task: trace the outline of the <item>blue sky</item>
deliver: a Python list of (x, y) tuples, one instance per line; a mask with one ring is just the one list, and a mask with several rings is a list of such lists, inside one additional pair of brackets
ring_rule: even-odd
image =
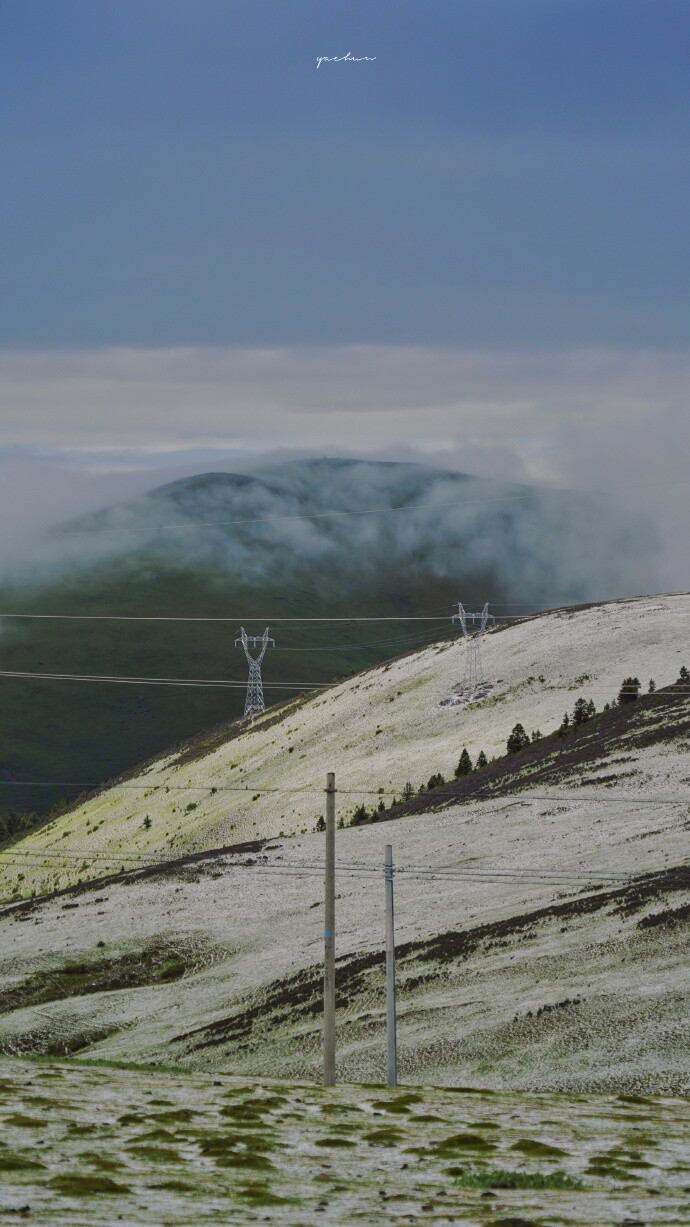
[[(386, 344), (455, 347), (682, 346), (688, 331), (688, 158), (690, 7), (672, 0), (356, 0), (250, 0), (9, 0), (2, 7), (0, 123), (4, 282), (0, 344), (7, 348)], [(374, 62), (321, 64), (316, 56), (375, 55)]]
[[(690, 6), (686, 0), (80, 0), (0, 0), (0, 200), (3, 294), (0, 300), (0, 523), (17, 549), (19, 520), (50, 522), (186, 472), (250, 467), (271, 458), (317, 454), (406, 459), (492, 477), (584, 489), (621, 487), (663, 525), (670, 585), (687, 587), (690, 429), (689, 264)], [(372, 60), (316, 64), (317, 57), (347, 54)]]

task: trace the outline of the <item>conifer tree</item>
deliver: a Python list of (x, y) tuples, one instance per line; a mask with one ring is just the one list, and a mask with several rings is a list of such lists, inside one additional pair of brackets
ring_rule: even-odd
[(364, 804), (359, 804), (355, 810), (351, 821), (351, 825), (355, 826), (363, 824), (368, 820), (369, 816), (368, 812)]
[(472, 770), (472, 763), (468, 751), (464, 747), (455, 771), (455, 779), (469, 774)]
[(475, 771), (483, 769), (487, 764), (487, 758), (484, 752), (480, 751), (476, 761), (475, 767)]
[(512, 754), (519, 752), (529, 745), (529, 737), (522, 724), (518, 722), (513, 728), (507, 740), (507, 752)]
[(431, 790), (441, 786), (446, 783), (444, 776), (440, 773), (434, 773), (429, 779), (427, 783), (427, 790)]
[(639, 695), (641, 684), (638, 678), (633, 676), (624, 679), (618, 697), (618, 704), (622, 705), (636, 701)]

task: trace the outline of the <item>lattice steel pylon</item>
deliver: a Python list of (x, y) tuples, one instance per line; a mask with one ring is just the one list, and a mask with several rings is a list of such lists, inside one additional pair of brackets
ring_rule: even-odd
[[(265, 709), (261, 672), (261, 664), (269, 643), (275, 646), (275, 641), (269, 637), (267, 626), (262, 636), (247, 636), (245, 629), (241, 626), (238, 638), (235, 641), (235, 646), (242, 643), (249, 667), (249, 674), (244, 713), (244, 718), (252, 718), (256, 715), (263, 713)], [(262, 645), (261, 650), (257, 658), (252, 658), (247, 647), (250, 642), (255, 646), (258, 642)]]
[[(458, 601), (458, 613), (452, 616), (452, 622), (459, 621), (466, 644), (466, 663), (462, 686), (464, 691), (470, 695), (474, 695), (479, 687), (485, 683), (481, 661), (480, 650), (481, 640), (485, 632), (488, 620), (495, 621), (494, 616), (489, 614), (489, 603), (485, 603), (481, 614), (465, 611), (462, 603)], [(479, 629), (473, 633), (470, 627), (474, 627), (479, 622)]]

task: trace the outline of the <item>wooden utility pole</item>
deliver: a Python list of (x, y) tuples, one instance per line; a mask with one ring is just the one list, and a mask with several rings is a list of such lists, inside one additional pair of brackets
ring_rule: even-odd
[(324, 997), (323, 1070), (323, 1083), (326, 1087), (335, 1085), (336, 1079), (335, 1052), (335, 774), (328, 772), (326, 791), (325, 896)]
[(397, 1056), (396, 1011), (395, 957), (393, 875), (392, 845), (386, 845), (384, 865), (386, 915), (386, 1012), (387, 1034), (387, 1085), (393, 1088), (397, 1086)]

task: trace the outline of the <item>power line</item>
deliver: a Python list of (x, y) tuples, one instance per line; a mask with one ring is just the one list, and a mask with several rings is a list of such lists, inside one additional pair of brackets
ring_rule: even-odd
[[(453, 501), (430, 504), (409, 504), (357, 510), (331, 510), (318, 513), (294, 513), (281, 515), (222, 521), (195, 521), (177, 522), (161, 525), (100, 527), (78, 530), (67, 530), (66, 536), (89, 535), (104, 533), (146, 533), (162, 531), (186, 530), (209, 527), (241, 526), (279, 522), (341, 518), (405, 512), (432, 511), (465, 505), (528, 500), (535, 497), (534, 493), (529, 494)], [(554, 489), (554, 493), (572, 493)]]
[[(450, 623), (450, 609), (448, 615), (416, 615), (315, 617), (277, 616), (265, 616), (253, 615), (248, 617), (204, 616), (123, 615), (103, 615), (45, 614), (18, 612), (1, 612), (0, 618), (12, 618), (42, 620), (70, 620), (141, 622), (169, 622), (194, 623), (203, 622), (228, 623), (260, 621), (271, 625), (277, 623), (335, 623), (437, 622)], [(508, 615), (502, 620), (530, 620), (537, 615)], [(560, 612), (558, 609), (544, 612)]]
[(443, 642), (439, 639), (427, 639), (429, 632), (420, 630), (411, 634), (403, 635), (367, 642), (355, 641), (338, 645), (324, 645), (320, 647), (312, 648), (276, 647), (275, 652), (315, 652), (336, 651), (345, 652), (363, 648), (371, 648), (394, 647), (401, 644), (418, 643), (423, 646), (425, 641), (430, 646), (437, 642)]
[[(394, 872), (414, 876), (437, 874), (482, 880), (489, 874), (492, 878), (525, 879), (550, 879), (557, 873), (559, 879), (617, 881), (628, 881), (639, 877), (640, 873), (619, 873), (614, 871), (561, 869), (557, 866), (549, 869), (541, 869), (530, 866), (519, 867), (424, 865), (411, 864), (407, 866), (396, 866)], [(151, 865), (196, 863), (185, 858), (172, 858), (161, 853), (157, 859), (118, 853), (92, 852), (85, 849), (68, 848), (62, 851), (3, 850), (0, 854), (30, 859), (81, 860), (88, 859)], [(290, 869), (323, 871), (323, 860), (270, 860), (263, 854), (258, 860), (224, 861), (223, 868), (255, 868)], [(342, 872), (380, 873), (380, 867), (367, 862), (337, 861), (335, 866)], [(208, 859), (248, 854), (233, 853), (232, 849), (222, 850), (209, 849), (192, 855)], [(682, 877), (690, 873), (690, 864), (667, 871), (662, 867), (655, 871)]]
[[(8, 670), (0, 671), (0, 677), (27, 679), (70, 681), (138, 685), (155, 685), (218, 688), (233, 688), (246, 689), (246, 684), (238, 680), (226, 679), (194, 679), (139, 677), (133, 677), (114, 675), (89, 675)], [(285, 682), (265, 683), (266, 688), (304, 690), (320, 690), (354, 682), (357, 674), (325, 682), (306, 681), (302, 682)], [(557, 687), (549, 686), (548, 691), (570, 692), (575, 689), (586, 689), (588, 694), (610, 694), (610, 689), (586, 687), (584, 683), (576, 687), (571, 684)], [(651, 692), (656, 698), (672, 698), (690, 693), (687, 689), (675, 688), (671, 691), (660, 690)], [(649, 696), (640, 693), (636, 701)], [(434, 642), (420, 646), (435, 646)]]
[[(486, 867), (482, 870), (463, 868), (396, 866), (394, 872), (408, 880), (488, 883), (583, 888), (609, 885), (619, 887), (636, 881), (650, 873), (662, 874), (670, 881), (690, 885), (690, 866), (684, 866), (668, 871), (661, 867), (656, 870), (625, 874), (562, 870), (556, 867), (538, 872), (521, 867), (516, 869)], [(130, 865), (129, 872), (177, 865), (181, 868), (194, 865), (198, 861), (160, 856), (156, 859), (123, 855), (98, 853), (85, 854), (74, 851), (14, 854), (13, 864), (6, 864), (8, 870), (19, 863), (38, 869), (35, 861), (50, 862), (67, 870), (70, 862), (82, 861), (87, 869), (94, 862), (103, 862), (107, 865)], [(305, 877), (314, 876), (320, 879), (323, 873), (323, 862), (262, 861), (224, 861), (221, 868), (232, 871), (245, 870), (252, 872)], [(379, 866), (336, 862), (337, 873), (378, 878), (382, 872)], [(213, 855), (201, 853), (200, 858), (207, 859)]]
[[(0, 677), (31, 679), (108, 683), (138, 685), (161, 685), (174, 686), (246, 689), (246, 684), (240, 681), (220, 679), (186, 679), (152, 678), (99, 675), (84, 675), (15, 671), (0, 671)], [(309, 682), (299, 683), (291, 682), (289, 683), (266, 683), (267, 686), (275, 689), (318, 690), (332, 686), (334, 682)]]
[[(314, 617), (310, 616), (273, 616), (269, 614), (256, 615), (218, 616), (117, 615), (111, 614), (45, 614), (21, 612), (0, 612), (0, 618), (12, 618), (42, 620), (56, 620), (184, 622), (212, 622), (223, 623), (260, 621), (266, 623), (294, 623), (313, 622), (336, 623), (429, 621), (447, 622), (450, 618), (453, 605), (431, 606), (415, 615)], [(545, 609), (533, 610), (533, 603), (516, 603), (498, 602), (493, 608), (527, 608), (533, 611), (527, 614), (501, 615), (500, 622), (528, 620), (553, 614), (560, 614), (581, 611), (580, 606), (562, 605)], [(585, 608), (598, 605), (623, 604), (638, 600), (690, 595), (686, 589), (655, 594), (646, 594), (585, 604)], [(447, 609), (447, 615), (439, 612)], [(361, 514), (355, 512), (342, 514)]]
[[(169, 785), (165, 782), (154, 784), (150, 781), (141, 783), (121, 782), (27, 781), (0, 779), (0, 786), (22, 788), (77, 788), (85, 790), (104, 790), (127, 789), (156, 792), (198, 791), (252, 793), (263, 795), (313, 792), (323, 794), (326, 790), (316, 784), (296, 787), (265, 787), (254, 781), (239, 785), (219, 785), (206, 782), (197, 784)], [(457, 802), (467, 805), (478, 805), (503, 801), (508, 805), (559, 801), (574, 803), (591, 803), (673, 805), (690, 805), (690, 794), (685, 798), (657, 797), (645, 798), (625, 793), (603, 796), (579, 791), (580, 785), (578, 791), (556, 795), (551, 794), (511, 793), (465, 798), (461, 795), (456, 796)], [(337, 794), (343, 795), (399, 798), (401, 804), (418, 799), (449, 799), (448, 788), (454, 785), (450, 782), (445, 786), (423, 793), (415, 792), (408, 798), (403, 797), (403, 788), (391, 789), (337, 788)]]
[(670, 486), (689, 483), (687, 478), (678, 480), (637, 483), (621, 483), (617, 486), (611, 486), (604, 490), (575, 490), (564, 488), (538, 488), (521, 495), (484, 497), (426, 504), (411, 504), (356, 510), (331, 510), (318, 513), (298, 513), (222, 521), (202, 522), (180, 522), (161, 525), (99, 527), (68, 530), (66, 536), (89, 535), (104, 533), (149, 533), (158, 531), (185, 530), (209, 527), (258, 524), (300, 520), (316, 520), (324, 518), (340, 518), (405, 512), (434, 511), (451, 507), (479, 504), (489, 504), (520, 501), (538, 500), (546, 496), (555, 495), (578, 497), (585, 495), (610, 496), (621, 490)]

